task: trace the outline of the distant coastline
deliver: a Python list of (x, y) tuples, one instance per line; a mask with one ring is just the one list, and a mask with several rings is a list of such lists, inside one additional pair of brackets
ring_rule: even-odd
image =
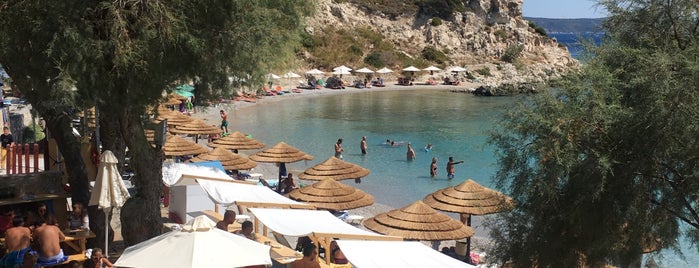
[(562, 33), (594, 33), (603, 32), (601, 25), (606, 18), (588, 18), (566, 19), (545, 18), (525, 17), (526, 20), (533, 22), (538, 26), (542, 27), (549, 33), (553, 33), (557, 34)]

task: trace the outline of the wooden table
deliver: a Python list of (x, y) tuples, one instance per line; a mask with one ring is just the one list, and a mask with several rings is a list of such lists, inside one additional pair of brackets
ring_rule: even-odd
[(258, 233), (255, 238), (256, 241), (265, 244), (268, 242), (271, 247), (270, 256), (272, 259), (282, 264), (288, 264), (294, 262), (294, 261), (302, 258), (303, 256), (302, 254), (295, 251), (295, 250), (285, 246), (275, 241), (270, 238), (265, 236)]
[(88, 230), (89, 231), (77, 231), (79, 232), (67, 231), (69, 232), (64, 231), (65, 235), (65, 240), (61, 241), (77, 252), (84, 255), (86, 251), (86, 243), (87, 239), (91, 238), (95, 238), (96, 236), (92, 231)]

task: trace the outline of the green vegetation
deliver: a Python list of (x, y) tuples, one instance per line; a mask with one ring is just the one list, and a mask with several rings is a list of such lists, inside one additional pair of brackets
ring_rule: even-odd
[(513, 211), (499, 214), (488, 222), (494, 247), (488, 254), (497, 263), (507, 263), (512, 267), (641, 267), (642, 253), (648, 249), (676, 249), (678, 241), (687, 240), (694, 244), (699, 241), (699, 141), (699, 93), (697, 89), (699, 42), (698, 20), (695, 0), (666, 1), (618, 0), (601, 0), (601, 4), (610, 15), (604, 29), (611, 40), (594, 49), (580, 71), (566, 77), (555, 86), (559, 90), (542, 93), (528, 99), (504, 117), (497, 132), (492, 134), (490, 141), (497, 148), (499, 168), (495, 178), (497, 186), (518, 203)]
[(443, 23), (442, 19), (438, 17), (435, 17), (431, 19), (430, 23), (431, 25), (437, 27), (435, 26), (439, 26), (443, 24)]
[(475, 72), (481, 75), (486, 76), (491, 76), (490, 68), (486, 67), (485, 67), (475, 70)]
[(407, 15), (411, 16), (416, 14), (425, 16), (438, 17), (444, 20), (451, 20), (454, 12), (465, 12), (469, 10), (464, 1), (458, 0), (341, 0), (343, 1), (335, 0), (335, 2), (350, 2), (371, 13), (381, 13), (393, 18)]
[(30, 125), (25, 127), (22, 131), (22, 135), (23, 139), (22, 143), (26, 144), (33, 143), (34, 143), (41, 140), (45, 138), (45, 134), (37, 123), (34, 123)]
[(495, 36), (502, 40), (503, 40), (507, 39), (508, 35), (503, 29), (499, 29), (494, 32), (494, 34)]
[(535, 32), (543, 36), (547, 36), (547, 32), (546, 31), (543, 27), (536, 25), (533, 21), (529, 21), (528, 26), (531, 28), (535, 30)]
[(501, 60), (510, 63), (514, 63), (521, 55), (524, 49), (524, 45), (520, 44), (510, 44), (505, 50), (502, 56), (501, 55)]
[(449, 61), (449, 59), (445, 54), (438, 50), (434, 47), (430, 46), (426, 46), (422, 51), (422, 57), (426, 60), (438, 63), (439, 64), (443, 64)]
[[(71, 188), (71, 197), (74, 202), (89, 203), (89, 186), (83, 161), (80, 156), (80, 141), (72, 134), (70, 112), (76, 109), (83, 110), (90, 105), (96, 105), (100, 111), (100, 124), (104, 148), (122, 156), (129, 147), (137, 194), (127, 201), (121, 211), (122, 233), (127, 247), (161, 234), (160, 197), (162, 193), (161, 171), (153, 168), (162, 165), (163, 151), (151, 146), (146, 139), (143, 128), (150, 127), (145, 107), (156, 107), (163, 91), (187, 81), (194, 81), (198, 100), (203, 101), (231, 93), (229, 77), (242, 78), (238, 82), (250, 87), (260, 86), (270, 68), (284, 66), (292, 58), (296, 44), (300, 44), (304, 17), (314, 9), (311, 1), (261, 0), (221, 1), (22, 1), (0, 4), (0, 61), (13, 79), (14, 87), (22, 93), (45, 121), (63, 156)], [(306, 39), (304, 46), (318, 46)]]

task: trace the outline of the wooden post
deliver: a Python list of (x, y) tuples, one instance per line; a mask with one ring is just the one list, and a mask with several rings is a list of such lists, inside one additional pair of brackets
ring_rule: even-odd
[(16, 164), (17, 153), (18, 147), (13, 144), (12, 147), (11, 162), (12, 170), (12, 174), (16, 174), (17, 172), (16, 166), (15, 162)]
[(24, 153), (25, 167), (25, 173), (30, 173), (30, 158), (29, 160), (30, 154), (30, 148), (29, 144), (24, 144), (24, 149), (25, 155)]
[(16, 162), (17, 172), (15, 173), (19, 174), (23, 173), (22, 164), (22, 162), (23, 148), (21, 144), (16, 146)]
[(37, 173), (39, 172), (39, 146), (36, 142), (34, 145), (34, 160), (33, 158), (34, 166), (34, 172)]

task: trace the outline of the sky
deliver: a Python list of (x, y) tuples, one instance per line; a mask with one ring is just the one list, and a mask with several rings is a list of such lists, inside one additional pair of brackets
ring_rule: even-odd
[(600, 8), (595, 6), (596, 1), (592, 0), (523, 0), (523, 12), (524, 16), (529, 17), (552, 18), (596, 18), (605, 17), (606, 13)]

